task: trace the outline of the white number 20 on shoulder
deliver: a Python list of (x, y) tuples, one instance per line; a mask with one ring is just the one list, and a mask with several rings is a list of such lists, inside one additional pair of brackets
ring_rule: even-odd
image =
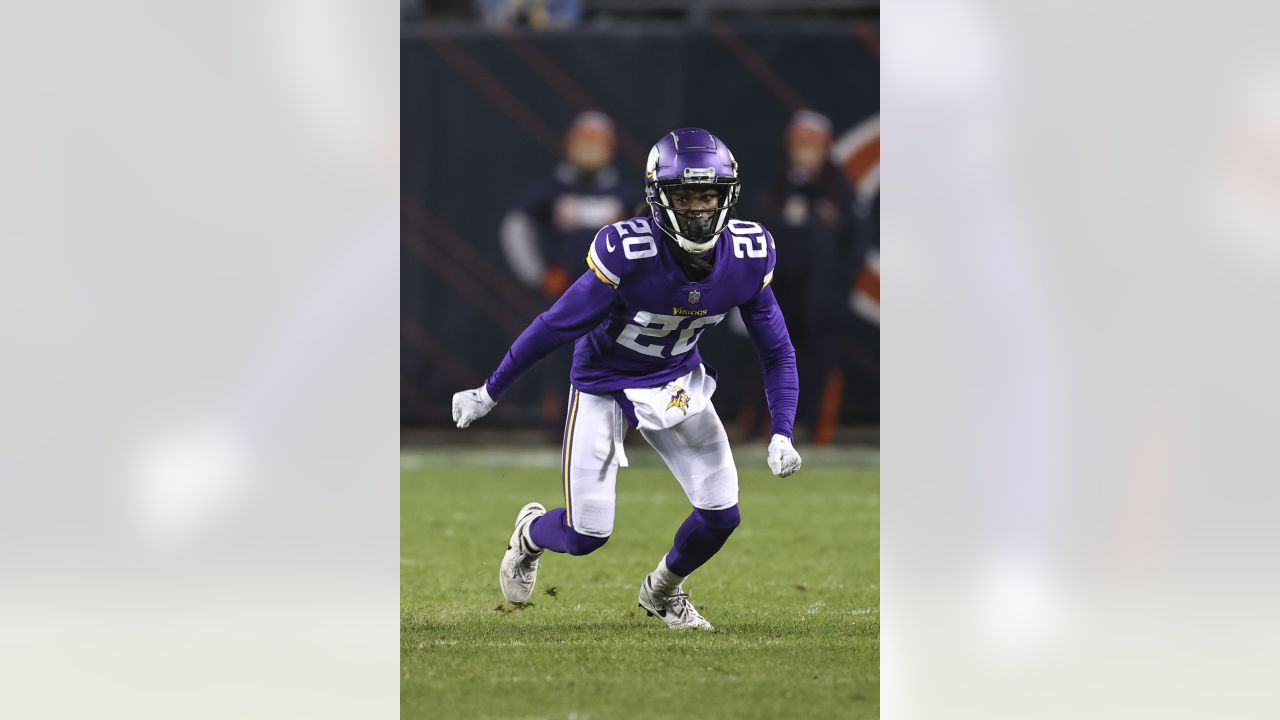
[(625, 257), (630, 260), (639, 259), (655, 256), (657, 252), (656, 245), (651, 235), (638, 233), (647, 233), (648, 227), (641, 221), (633, 219), (613, 224), (622, 239), (622, 243)]
[(763, 228), (757, 223), (740, 220), (733, 220), (727, 225), (732, 235), (734, 253), (737, 258), (747, 257), (756, 259), (766, 257), (767, 253), (766, 237)]

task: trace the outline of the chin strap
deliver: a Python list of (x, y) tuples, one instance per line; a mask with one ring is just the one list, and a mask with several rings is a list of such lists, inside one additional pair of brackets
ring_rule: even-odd
[(674, 233), (676, 243), (684, 250), (692, 254), (701, 254), (706, 252), (713, 248), (717, 240), (717, 236), (714, 236), (709, 240), (703, 243), (694, 243), (678, 233)]

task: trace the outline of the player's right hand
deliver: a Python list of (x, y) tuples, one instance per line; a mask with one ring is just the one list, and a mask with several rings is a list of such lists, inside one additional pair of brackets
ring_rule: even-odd
[(497, 403), (489, 395), (486, 385), (482, 385), (478, 388), (467, 390), (454, 394), (452, 400), (452, 416), (458, 428), (466, 428), (474, 421), (488, 414)]

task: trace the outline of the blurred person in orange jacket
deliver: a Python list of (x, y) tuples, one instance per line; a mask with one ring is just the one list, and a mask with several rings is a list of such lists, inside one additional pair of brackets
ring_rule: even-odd
[[(588, 111), (580, 114), (573, 120), (564, 138), (564, 159), (553, 168), (549, 177), (532, 188), (522, 200), (505, 215), (500, 228), (501, 248), (512, 272), (521, 283), (553, 302), (579, 274), (582, 251), (593, 239), (600, 227), (630, 217), (632, 208), (644, 198), (630, 184), (619, 183), (619, 171), (613, 164), (616, 139), (613, 121), (603, 112)], [(555, 426), (563, 417), (566, 394), (563, 378), (568, 371), (569, 355), (559, 351), (537, 371), (543, 378), (543, 416)]]

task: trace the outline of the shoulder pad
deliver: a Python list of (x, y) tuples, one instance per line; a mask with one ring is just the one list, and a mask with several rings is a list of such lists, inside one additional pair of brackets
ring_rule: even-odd
[(605, 226), (597, 233), (590, 246), (586, 261), (588, 266), (600, 280), (617, 288), (633, 270), (639, 262), (657, 255), (657, 246), (654, 232), (647, 218), (638, 217)]

